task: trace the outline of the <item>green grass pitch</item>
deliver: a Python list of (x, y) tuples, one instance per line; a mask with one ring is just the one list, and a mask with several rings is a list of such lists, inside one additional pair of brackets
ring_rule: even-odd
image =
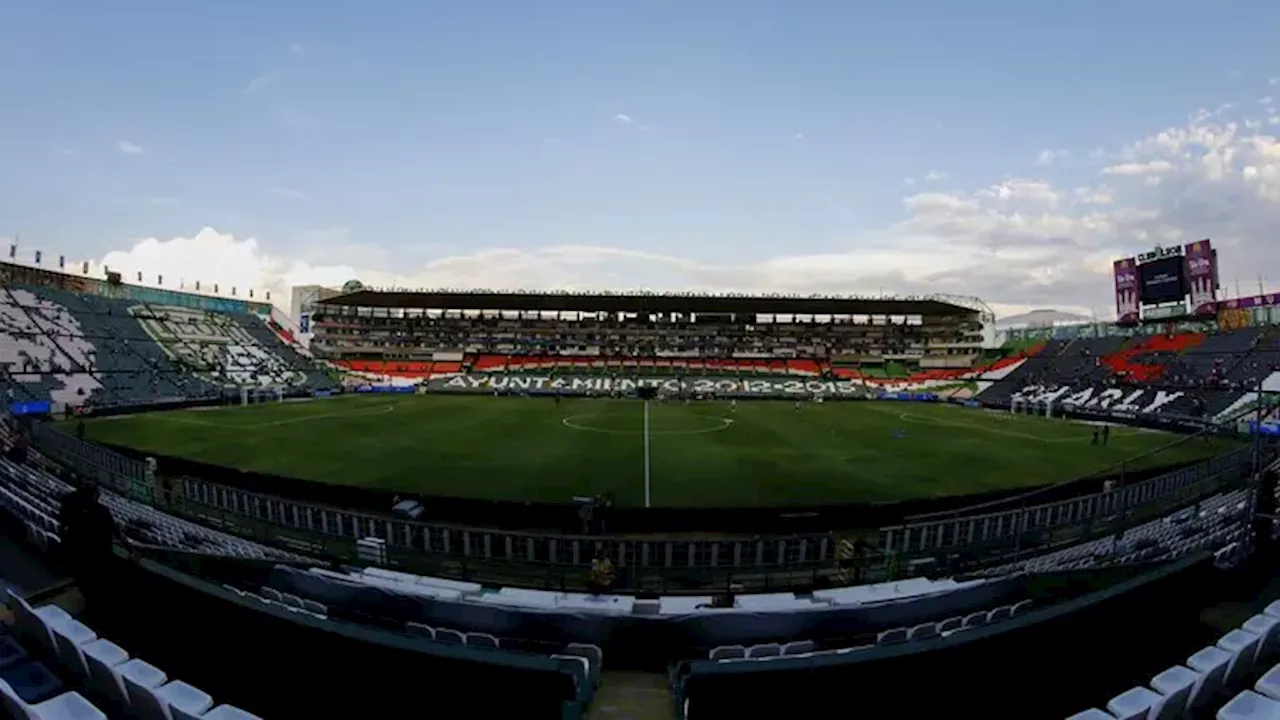
[[(368, 395), (314, 401), (275, 403), (197, 411), (170, 411), (90, 420), (86, 434), (93, 440), (259, 472), (403, 492), (506, 500), (566, 502), (574, 495), (612, 492), (619, 506), (644, 504), (644, 409), (640, 400), (505, 398), (454, 395)], [(1114, 429), (1109, 447), (1091, 446), (1092, 428), (1080, 423), (941, 405), (865, 401), (809, 403), (800, 409), (785, 401), (662, 403), (650, 403), (649, 434), (652, 505), (675, 507), (744, 507), (887, 501), (963, 494), (1065, 481), (1099, 472), (1177, 440), (1173, 435), (1127, 428)], [(1167, 449), (1139, 464), (1172, 464), (1223, 451), (1222, 444), (1194, 441)]]

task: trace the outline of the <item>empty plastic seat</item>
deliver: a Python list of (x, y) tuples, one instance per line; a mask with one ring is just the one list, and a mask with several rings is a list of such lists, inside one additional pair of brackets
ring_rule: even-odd
[(10, 717), (22, 720), (106, 720), (107, 716), (77, 692), (67, 692), (34, 705), (24, 702), (5, 681), (0, 680), (0, 698)]
[(593, 686), (598, 686), (602, 672), (603, 658), (601, 649), (594, 644), (582, 643), (569, 643), (565, 648), (562, 654), (584, 658), (588, 663), (588, 674)]
[(167, 706), (172, 720), (195, 720), (202, 717), (204, 713), (213, 706), (213, 700), (210, 695), (182, 681), (173, 681), (158, 689), (155, 696)]
[(31, 638), (52, 654), (55, 650), (52, 637), (48, 629), (48, 623), (73, 619), (62, 607), (50, 604), (34, 608), (11, 589), (8, 594), (10, 600), (8, 604), (14, 615), (15, 625), (20, 634)]
[(763, 643), (765, 644), (754, 645), (747, 649), (746, 657), (753, 659), (768, 657), (776, 657), (781, 655), (781, 647), (776, 643)]
[(118, 646), (105, 639), (98, 639), (81, 647), (89, 672), (89, 687), (120, 705), (125, 707), (128, 703), (127, 692), (117, 669), (130, 659), (128, 653)]
[(1107, 705), (1106, 710), (1120, 720), (1144, 720), (1150, 715), (1157, 714), (1164, 704), (1165, 700), (1164, 696), (1150, 689), (1143, 687), (1134, 687), (1112, 698)]
[(465, 644), (471, 647), (494, 649), (499, 648), (499, 642), (497, 638), (487, 633), (466, 633), (464, 637)]
[(1261, 641), (1260, 635), (1234, 628), (1218, 640), (1217, 647), (1231, 654), (1232, 658), (1229, 664), (1224, 681), (1225, 685), (1234, 685), (1243, 681), (1253, 670), (1258, 647)]
[(1199, 676), (1194, 672), (1183, 666), (1174, 666), (1154, 676), (1150, 682), (1150, 686), (1165, 697), (1165, 702), (1161, 712), (1155, 720), (1166, 720), (1180, 718), (1188, 711), (1192, 697), (1192, 693), (1196, 686)]
[(908, 639), (912, 641), (928, 639), (935, 637), (939, 634), (938, 624), (934, 623), (923, 623), (912, 627), (908, 633)]
[(1232, 656), (1222, 649), (1215, 647), (1205, 647), (1195, 653), (1188, 658), (1186, 666), (1198, 674), (1197, 684), (1193, 691), (1189, 707), (1202, 707), (1209, 702), (1221, 687)]
[(59, 662), (77, 679), (86, 679), (88, 675), (88, 669), (81, 648), (84, 645), (97, 639), (96, 633), (86, 626), (73, 619), (52, 623), (49, 627), (55, 642), (56, 651)]
[(436, 635), (435, 629), (429, 626), (423, 624), (410, 621), (406, 625), (408, 633), (413, 636), (435, 639)]
[(1001, 606), (990, 611), (987, 615), (987, 623), (989, 624), (1009, 619), (1012, 615), (1012, 606)]
[(455, 630), (443, 628), (437, 628), (435, 632), (435, 639), (439, 642), (462, 645), (465, 644), (465, 636), (460, 632)]
[(126, 691), (126, 704), (141, 714), (143, 705), (139, 702), (146, 702), (142, 698), (149, 698), (154, 706), (159, 704), (154, 699), (154, 690), (164, 685), (167, 681), (167, 677), (164, 672), (140, 659), (135, 658), (127, 661), (116, 668), (118, 674)]
[(816, 644), (810, 640), (788, 642), (782, 646), (782, 655), (799, 655), (813, 652), (816, 648)]
[(894, 628), (877, 633), (876, 641), (876, 645), (883, 645), (900, 643), (906, 641), (908, 637), (907, 628)]
[(985, 612), (976, 612), (966, 616), (963, 621), (963, 627), (967, 629), (970, 628), (981, 627), (987, 624), (987, 620), (988, 614)]
[(1254, 685), (1254, 690), (1274, 700), (1280, 700), (1280, 665), (1276, 665), (1261, 676)]
[(1070, 716), (1067, 720), (1115, 720), (1114, 716), (1109, 713), (1103, 711), (1095, 708), (1091, 708)]
[(324, 604), (308, 599), (302, 599), (302, 605), (303, 609), (318, 615), (328, 615), (328, 608)]
[(940, 622), (937, 625), (938, 633), (943, 634), (952, 632), (961, 628), (963, 623), (963, 619), (958, 617), (953, 617)]
[(1259, 614), (1251, 617), (1242, 624), (1241, 629), (1259, 635), (1261, 639), (1255, 658), (1255, 662), (1267, 660), (1275, 654), (1280, 636), (1280, 619), (1271, 617), (1264, 614)]
[(1225, 704), (1218, 712), (1216, 716), (1217, 720), (1280, 720), (1280, 701), (1273, 700), (1250, 690), (1245, 690), (1237, 695)]
[(711, 649), (708, 656), (710, 660), (717, 661), (731, 659), (740, 659), (746, 657), (746, 650), (743, 646), (737, 645), (731, 645), (727, 646), (719, 646)]
[(286, 593), (281, 593), (281, 599), (284, 604), (294, 608), (303, 609), (304, 604), (301, 598), (295, 595)]
[(1030, 610), (1033, 604), (1032, 599), (1025, 599), (1014, 604), (1011, 608), (1011, 616), (1016, 617)]
[(283, 602), (283, 595), (279, 591), (265, 586), (260, 589), (260, 594), (270, 600), (277, 602)]

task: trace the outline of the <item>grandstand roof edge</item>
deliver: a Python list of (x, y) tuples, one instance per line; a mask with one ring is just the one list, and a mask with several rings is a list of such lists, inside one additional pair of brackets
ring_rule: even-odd
[(946, 299), (931, 297), (881, 297), (711, 294), (572, 292), (519, 292), (446, 290), (428, 291), (377, 290), (364, 289), (317, 301), (320, 305), (455, 310), (518, 310), (702, 312), (899, 315), (938, 315), (977, 314), (977, 310)]

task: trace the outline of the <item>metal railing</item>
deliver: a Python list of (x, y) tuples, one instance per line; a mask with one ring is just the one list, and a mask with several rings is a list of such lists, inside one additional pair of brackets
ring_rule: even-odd
[[(297, 551), (351, 558), (357, 538), (374, 537), (385, 539), (389, 556), (399, 565), (421, 572), (486, 581), (509, 578), (547, 587), (577, 587), (594, 557), (601, 551), (613, 559), (625, 588), (653, 592), (715, 588), (750, 589), (810, 586), (836, 574), (836, 553), (840, 537), (835, 532), (808, 535), (710, 539), (624, 538), (509, 531), (413, 521), (390, 515), (354, 511), (237, 489), (192, 477), (181, 478), (169, 492), (157, 491), (142, 462), (69, 436), (50, 425), (39, 425), (33, 435), (38, 447), (55, 459), (135, 499), (225, 530)], [(1108, 492), (1101, 492), (1056, 502), (973, 515), (905, 523), (881, 529), (858, 573), (865, 580), (892, 578), (911, 572), (913, 559), (987, 548), (1003, 557), (1045, 549), (1115, 528), (1115, 519), (1136, 520), (1212, 494), (1233, 484), (1252, 466), (1250, 448), (1241, 448), (1201, 463)]]

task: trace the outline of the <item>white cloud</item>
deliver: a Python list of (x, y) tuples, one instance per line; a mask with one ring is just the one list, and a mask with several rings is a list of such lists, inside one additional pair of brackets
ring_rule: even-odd
[(626, 124), (636, 124), (636, 121), (631, 116), (624, 113), (618, 113), (614, 115), (614, 119), (619, 122)]
[(793, 134), (793, 139), (798, 140), (803, 140), (806, 136), (802, 133), (798, 132)]
[(1066, 157), (1070, 153), (1066, 150), (1058, 149), (1060, 150), (1047, 149), (1042, 151), (1036, 156), (1035, 165), (1040, 166), (1047, 166), (1052, 164), (1058, 160)]
[(117, 149), (121, 152), (127, 154), (140, 154), (144, 153), (144, 149), (142, 146), (126, 140), (121, 140), (116, 143)]
[(151, 205), (160, 206), (176, 206), (180, 204), (180, 200), (173, 197), (163, 196), (149, 197), (146, 202)]
[(1275, 85), (1280, 85), (1280, 77), (1273, 77), (1269, 79), (1269, 84), (1274, 86)]
[(948, 172), (939, 170), (929, 170), (923, 178), (927, 181), (937, 181), (945, 179), (951, 175)]
[(1165, 160), (1156, 160), (1149, 162), (1134, 162), (1115, 165), (1103, 169), (1102, 174), (1114, 176), (1144, 176), (1168, 172), (1173, 169), (1173, 165)]
[(1274, 98), (1271, 96), (1266, 96), (1258, 99), (1258, 104), (1264, 106), (1271, 106), (1274, 102)]
[(362, 239), (358, 231), (339, 227), (313, 231), (286, 256), (266, 241), (232, 237), (207, 228), (188, 238), (139, 240), (126, 250), (107, 254), (103, 261), (115, 268), (241, 287), (270, 288), (276, 302), (286, 301), (290, 285), (305, 284), (339, 285), (352, 277), (378, 286), (567, 289), (736, 290), (752, 292), (949, 293), (980, 296), (995, 308), (1014, 312), (1037, 306), (1109, 314), (1111, 261), (1159, 244), (1184, 243), (1210, 236), (1220, 251), (1223, 281), (1256, 276), (1257, 268), (1280, 267), (1280, 247), (1273, 230), (1280, 225), (1280, 142), (1273, 127), (1280, 122), (1273, 114), (1265, 128), (1228, 117), (1229, 113), (1205, 112), (1116, 149), (1093, 154), (1111, 163), (1101, 174), (1116, 183), (1060, 187), (1044, 178), (1012, 178), (965, 191), (912, 193), (903, 200), (903, 217), (884, 228), (847, 239), (842, 248), (823, 254), (791, 254), (785, 242), (774, 257), (745, 259), (735, 264), (606, 247), (575, 245), (522, 249), (480, 246), (464, 254), (445, 254), (408, 267), (399, 252)]
[(303, 52), (304, 48), (303, 44), (299, 42), (292, 42), (288, 48), (289, 54), (293, 55), (297, 55)]
[(296, 189), (277, 186), (268, 186), (265, 190), (268, 194), (293, 200), (305, 200), (307, 197), (303, 191)]

